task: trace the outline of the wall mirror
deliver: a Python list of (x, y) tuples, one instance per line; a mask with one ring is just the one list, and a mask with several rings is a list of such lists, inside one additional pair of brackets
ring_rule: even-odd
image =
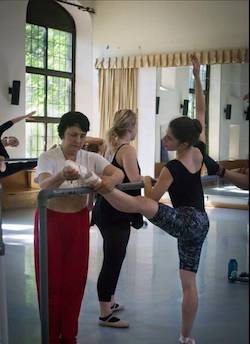
[[(249, 159), (249, 150), (248, 146), (249, 138), (249, 101), (247, 96), (249, 91), (249, 63), (243, 64), (231, 64), (201, 65), (201, 78), (206, 105), (206, 123), (207, 145), (209, 154), (216, 160), (223, 161), (245, 161)], [(184, 66), (182, 67), (169, 67), (157, 69), (156, 86), (156, 112), (155, 135), (156, 139), (155, 146), (155, 158), (156, 168), (171, 159), (175, 158), (175, 152), (167, 152), (162, 143), (162, 139), (165, 134), (166, 130), (171, 119), (177, 116), (184, 115), (194, 118), (196, 117), (194, 86), (194, 82), (192, 70), (192, 66)], [(230, 185), (217, 181), (215, 185), (207, 188), (206, 192), (215, 199), (219, 197), (222, 202), (230, 202), (230, 197), (233, 204), (248, 204), (248, 192), (239, 189)]]

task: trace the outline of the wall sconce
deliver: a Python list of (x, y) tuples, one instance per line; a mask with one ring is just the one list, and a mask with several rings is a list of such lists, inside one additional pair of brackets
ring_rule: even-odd
[(245, 116), (246, 114), (245, 120), (249, 120), (249, 105), (246, 110), (244, 112)]
[(189, 115), (188, 114), (188, 107), (189, 101), (188, 99), (184, 99), (183, 104), (180, 105), (180, 108), (184, 110), (182, 110), (182, 115), (185, 116)]
[(156, 96), (156, 114), (159, 114), (160, 98), (159, 96)]
[(18, 80), (13, 80), (12, 85), (12, 87), (9, 87), (9, 94), (11, 94), (11, 104), (15, 105), (19, 105), (20, 88), (20, 81)]
[(229, 120), (231, 119), (231, 111), (232, 105), (231, 104), (227, 104), (225, 109), (224, 110), (225, 116), (226, 114), (225, 118)]

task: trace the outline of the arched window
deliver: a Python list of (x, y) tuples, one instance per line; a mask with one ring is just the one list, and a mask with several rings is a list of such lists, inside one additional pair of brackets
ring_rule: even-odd
[(27, 9), (25, 54), (26, 62), (26, 112), (36, 110), (37, 112), (33, 119), (26, 122), (26, 157), (38, 157), (42, 151), (49, 149), (54, 144), (59, 142), (57, 131), (57, 126), (61, 116), (67, 111), (74, 110), (75, 104), (74, 94), (75, 80), (75, 44), (76, 34), (74, 21), (70, 14), (61, 6), (53, 0), (29, 0)]

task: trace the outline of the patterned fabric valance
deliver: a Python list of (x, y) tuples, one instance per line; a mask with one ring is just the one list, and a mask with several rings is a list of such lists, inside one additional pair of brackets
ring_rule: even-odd
[(95, 67), (98, 69), (117, 69), (130, 68), (153, 67), (173, 67), (191, 65), (190, 55), (195, 54), (199, 59), (201, 64), (218, 64), (241, 63), (247, 63), (249, 60), (249, 52), (248, 48), (239, 48), (237, 49), (209, 50), (210, 51), (182, 52), (162, 54), (151, 54), (147, 55), (127, 56), (116, 57), (98, 58), (96, 61)]

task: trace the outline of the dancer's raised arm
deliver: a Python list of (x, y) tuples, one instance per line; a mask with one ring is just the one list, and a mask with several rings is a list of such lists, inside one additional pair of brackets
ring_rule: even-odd
[(36, 112), (37, 111), (33, 111), (27, 114), (28, 115), (24, 115), (11, 119), (11, 120), (13, 123), (14, 124), (24, 119), (31, 119), (32, 117)]
[(195, 86), (196, 106), (196, 115), (202, 126), (202, 132), (200, 135), (200, 141), (206, 143), (205, 126), (205, 101), (203, 93), (202, 86), (200, 78), (200, 64), (198, 58), (194, 55), (192, 55), (191, 58), (193, 66), (193, 73), (195, 81)]

